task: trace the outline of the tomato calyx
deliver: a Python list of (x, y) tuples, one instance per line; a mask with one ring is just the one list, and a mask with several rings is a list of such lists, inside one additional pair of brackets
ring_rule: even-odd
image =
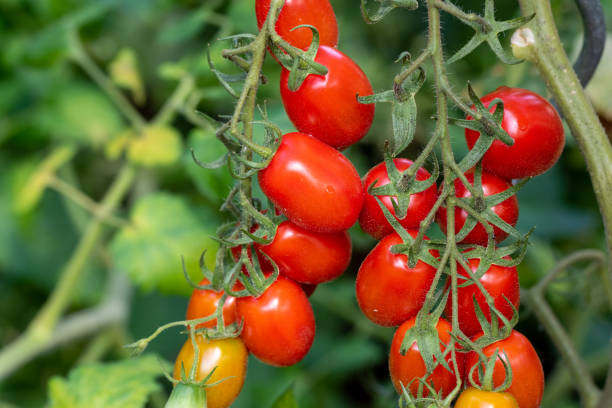
[[(400, 171), (394, 161), (394, 159), (388, 150), (388, 143), (387, 141), (384, 159), (387, 174), (390, 181), (389, 183), (381, 186), (377, 186), (378, 180), (375, 180), (368, 188), (367, 193), (374, 196), (390, 196), (392, 205), (396, 216), (401, 219), (406, 216), (412, 195), (428, 190), (431, 186), (435, 185), (440, 173), (437, 161), (434, 162), (435, 167), (433, 173), (425, 180), (417, 180), (417, 172), (421, 169), (425, 156), (422, 160), (412, 163), (408, 169)], [(384, 212), (385, 216), (388, 214), (395, 219), (390, 213)], [(379, 205), (385, 205), (379, 202)]]
[[(504, 392), (511, 386), (513, 373), (511, 365), (508, 362), (508, 357), (503, 350), (500, 356), (499, 350), (496, 350), (489, 358), (476, 347), (477, 352), (480, 351), (479, 356), (481, 360), (481, 364), (476, 364), (469, 369), (467, 375), (471, 387), (485, 391), (498, 392)], [(493, 380), (497, 359), (501, 362), (504, 370), (505, 375), (503, 383), (496, 387)], [(474, 375), (477, 371), (480, 381), (474, 381)]]

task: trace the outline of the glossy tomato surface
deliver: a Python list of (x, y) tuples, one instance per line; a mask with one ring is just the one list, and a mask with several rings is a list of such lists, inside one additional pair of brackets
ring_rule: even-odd
[(303, 290), (299, 285), (287, 278), (280, 276), (259, 298), (249, 297), (237, 299), (237, 310), (239, 319), (243, 319), (244, 326), (241, 337), (250, 352), (263, 362), (276, 366), (290, 366), (300, 361), (308, 352), (314, 339), (315, 331), (315, 322), (312, 308)]
[[(418, 344), (414, 342), (405, 355), (400, 355), (400, 348), (406, 331), (415, 326), (415, 318), (412, 318), (404, 323), (398, 328), (393, 337), (389, 359), (389, 368), (392, 381), (398, 393), (402, 393), (401, 383), (416, 397), (418, 392), (419, 384), (418, 378), (424, 377), (427, 373), (425, 364), (420, 354)], [(437, 365), (431, 374), (426, 380), (429, 384), (433, 384), (434, 389), (439, 392), (441, 391), (444, 397), (448, 395), (455, 387), (457, 383), (455, 372), (448, 370), (441, 365)], [(450, 323), (440, 317), (436, 327), (440, 339), (443, 344), (449, 344), (451, 337), (449, 333), (451, 329)], [(463, 369), (463, 355), (460, 353), (456, 353), (457, 364), (460, 374)], [(446, 358), (449, 367), (453, 370), (453, 365), (451, 353), (449, 352)], [(423, 386), (423, 396), (428, 395), (428, 390)], [(444, 354), (446, 348), (442, 345), (441, 349)]]
[[(507, 298), (517, 310), (519, 305), (520, 291), (518, 273), (516, 267), (506, 267), (492, 264), (479, 280), (483, 287), (493, 299), (495, 308), (509, 320), (513, 317), (513, 309), (506, 299)], [(484, 295), (479, 289), (476, 284), (471, 281), (468, 274), (462, 266), (458, 265), (458, 287), (457, 294), (459, 327), (468, 337), (482, 331), (476, 313), (473, 301), (474, 296), (488, 321), (491, 322), (491, 312)], [(480, 259), (469, 259), (468, 263), (472, 272), (476, 273)], [(452, 315), (452, 292), (448, 300), (445, 311), (448, 318)], [(503, 323), (498, 319), (500, 328)], [(470, 282), (469, 286), (462, 286)]]
[[(390, 183), (385, 163), (383, 162), (372, 168), (363, 178), (366, 194), (363, 207), (359, 217), (359, 224), (364, 231), (375, 238), (380, 239), (394, 231), (384, 215), (379, 205), (374, 196), (367, 193), (368, 189), (376, 182), (375, 187), (380, 187)], [(435, 182), (431, 187), (419, 193), (410, 196), (410, 200), (406, 216), (399, 220), (395, 214), (392, 202), (392, 196), (377, 196), (391, 213), (400, 223), (405, 229), (418, 229), (420, 223), (427, 215), (437, 200), (437, 190)], [(396, 158), (393, 163), (401, 173), (413, 165), (413, 161), (402, 158)], [(427, 180), (431, 175), (427, 170), (420, 168), (416, 174), (416, 180), (420, 181)]]
[[(209, 316), (215, 313), (220, 299), (223, 295), (223, 292), (217, 292), (213, 290), (208, 290), (194, 289), (188, 304), (186, 315), (187, 320), (202, 318)], [(228, 296), (223, 305), (223, 316), (224, 324), (227, 325), (234, 323), (236, 319), (235, 297)], [(217, 318), (197, 325), (196, 328), (214, 328), (217, 324)], [(210, 284), (207, 278), (203, 278), (198, 285), (202, 286)]]
[(322, 46), (318, 51), (315, 61), (327, 67), (328, 72), (325, 76), (312, 74), (308, 76), (300, 87), (295, 91), (291, 91), (288, 87), (289, 70), (283, 69), (281, 74), (280, 87), (281, 95), (286, 112), (298, 131), (309, 134), (326, 143), (336, 148), (343, 149), (355, 143), (365, 136), (373, 121), (375, 109), (374, 104), (360, 104), (355, 96), (364, 96), (373, 94), (371, 85), (367, 77), (358, 65), (346, 55), (332, 47)]
[[(314, 26), (319, 31), (320, 41), (320, 45), (324, 45), (335, 47), (338, 41), (338, 28), (336, 18), (332, 7), (329, 0), (285, 0), (285, 3), (280, 13), (276, 23), (276, 31), (281, 37), (294, 46), (300, 48), (305, 49), (309, 47), (312, 41), (312, 31), (308, 28), (301, 28), (291, 31), (294, 27), (305, 24)], [(270, 6), (270, 0), (255, 0), (255, 6), (258, 28), (262, 27), (268, 13)]]
[(260, 247), (258, 249), (268, 255), (278, 266), (282, 274), (300, 283), (317, 284), (332, 280), (340, 276), (348, 266), (351, 256), (351, 241), (348, 232), (344, 231), (332, 233), (321, 233), (310, 231), (296, 225), (289, 221), (284, 221), (278, 226), (277, 233), (272, 243)]
[(338, 151), (309, 135), (295, 132), (284, 135), (277, 152), (267, 167), (258, 173), (259, 184), (263, 192), (290, 221), (308, 230), (320, 232), (334, 232), (346, 230), (352, 226), (357, 219), (363, 203), (364, 195), (362, 184), (358, 174), (351, 162)]
[[(199, 357), (197, 364), (196, 381), (201, 381), (214, 369), (214, 373), (206, 384), (212, 384), (218, 381), (224, 380), (206, 390), (208, 408), (226, 408), (230, 406), (239, 394), (243, 386), (247, 368), (247, 350), (242, 340), (238, 338), (230, 338), (218, 340), (208, 340), (202, 335), (196, 335), (196, 343), (198, 347)], [(173, 375), (176, 380), (181, 379), (181, 373), (184, 368), (185, 377), (189, 377), (194, 361), (195, 356), (192, 342), (189, 337), (181, 349), (176, 359)]]
[[(416, 315), (424, 301), (435, 275), (437, 269), (419, 260), (413, 269), (408, 266), (408, 257), (403, 254), (395, 254), (391, 253), (391, 247), (402, 243), (401, 237), (394, 232), (381, 240), (367, 256), (362, 263), (359, 269), (356, 281), (356, 294), (358, 303), (363, 313), (373, 322), (382, 326), (398, 326), (408, 319)], [(412, 236), (416, 237), (418, 231), (409, 231)]]
[(500, 392), (486, 391), (474, 388), (468, 388), (461, 393), (454, 406), (454, 408), (520, 408), (516, 400), (511, 394), (504, 392)]
[[(513, 195), (504, 201), (492, 207), (492, 211), (511, 226), (515, 226), (518, 220), (519, 210), (516, 195)], [(510, 182), (488, 173), (482, 172), (482, 186), (485, 197), (500, 193), (511, 187)], [(485, 228), (481, 223), (477, 223), (474, 227), (460, 243), (469, 244), (487, 245), (488, 237)], [(468, 215), (467, 211), (459, 207), (455, 207), (455, 233), (458, 233), (464, 225)], [(436, 217), (438, 223), (444, 233), (447, 233), (447, 214), (446, 207), (442, 206), (438, 211)], [(456, 196), (462, 198), (466, 198), (472, 195), (459, 179), (456, 179), (454, 183)], [(508, 233), (493, 225), (495, 241), (499, 243), (507, 237)], [(466, 173), (466, 177), (470, 184), (474, 185), (474, 175), (471, 173)]]
[[(499, 356), (495, 364), (493, 379), (494, 387), (500, 386), (504, 381), (506, 373), (500, 358), (504, 358), (512, 368), (512, 383), (507, 392), (513, 395), (516, 399), (520, 408), (539, 408), (542, 399), (544, 387), (544, 372), (539, 358), (534, 348), (527, 338), (517, 331), (513, 330), (509, 337), (488, 346), (483, 349), (484, 354), (488, 357), (492, 356), (497, 349)], [(479, 360), (478, 355), (472, 351), (466, 357), (465, 371), (466, 375), (466, 381), (472, 367), (478, 364)], [(479, 383), (478, 368), (473, 375), (475, 382)]]
[[(483, 158), (483, 168), (487, 171), (507, 179), (523, 178), (542, 174), (553, 166), (561, 155), (565, 143), (563, 126), (559, 115), (553, 106), (545, 99), (539, 95), (528, 90), (517, 88), (501, 87), (481, 99), (484, 105), (488, 107), (493, 99), (498, 98), (504, 102), (504, 113), (501, 127), (514, 139), (514, 143), (511, 147), (496, 139)], [(474, 146), (480, 134), (474, 130), (466, 129), (465, 136), (470, 149)]]

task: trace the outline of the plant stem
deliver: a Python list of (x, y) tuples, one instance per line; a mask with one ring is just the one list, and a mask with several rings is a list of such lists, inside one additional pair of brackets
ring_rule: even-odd
[(70, 303), (73, 293), (86, 263), (97, 246), (104, 233), (104, 220), (120, 203), (130, 188), (135, 174), (134, 168), (130, 165), (126, 165), (122, 169), (104, 197), (100, 205), (100, 210), (90, 222), (68, 262), (61, 273), (59, 280), (53, 292), (43, 307), (29, 325), (25, 333), (3, 349), (0, 353), (0, 380), (4, 378), (35, 355), (33, 351), (43, 349), (52, 337), (53, 333), (62, 314)]
[(185, 101), (193, 90), (195, 85), (195, 79), (189, 74), (184, 75), (174, 91), (167, 101), (164, 104), (152, 121), (153, 124), (164, 124), (170, 122), (178, 110), (183, 106)]
[[(601, 213), (605, 230), (609, 260), (612, 255), (612, 200), (609, 195), (612, 190), (612, 147), (595, 111), (579, 81), (565, 52), (557, 31), (549, 1), (535, 0), (519, 0), (524, 15), (529, 15), (535, 12), (535, 17), (528, 25), (517, 32), (519, 43), (515, 43), (513, 37), (513, 50), (518, 57), (527, 59), (535, 64), (546, 81), (584, 156)], [(612, 262), (608, 262), (609, 278), (612, 279)]]
[(124, 115), (131, 123), (133, 127), (139, 130), (145, 126), (146, 122), (133, 106), (114, 84), (94, 62), (85, 51), (78, 37), (78, 33), (75, 31), (70, 34), (70, 54), (73, 60), (97, 83), (100, 88), (104, 90), (117, 106)]

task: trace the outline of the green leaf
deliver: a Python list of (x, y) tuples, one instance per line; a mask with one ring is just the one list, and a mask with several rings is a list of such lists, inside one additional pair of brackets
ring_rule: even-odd
[(414, 10), (418, 8), (418, 4), (417, 0), (376, 0), (380, 5), (377, 10), (372, 12), (368, 10), (367, 5), (367, 0), (361, 0), (361, 9), (362, 15), (366, 23), (371, 24), (376, 23), (380, 21), (390, 12), (394, 9), (399, 7), (406, 8), (410, 10)]
[(159, 361), (154, 355), (145, 356), (112, 363), (101, 363), (82, 365), (72, 370), (66, 379), (59, 377), (53, 377), (48, 383), (49, 401), (49, 407), (54, 408), (139, 408), (145, 405), (150, 394), (160, 388), (154, 379), (161, 374)]
[(135, 52), (131, 49), (125, 48), (121, 50), (111, 62), (109, 66), (110, 77), (118, 85), (130, 91), (135, 102), (140, 106), (145, 100), (145, 92), (142, 80), (139, 71), (137, 58)]
[(272, 408), (298, 408), (297, 402), (294, 395), (293, 385), (292, 385), (273, 403)]
[(184, 198), (165, 193), (154, 193), (143, 197), (134, 205), (130, 218), (131, 224), (120, 231), (114, 238), (111, 244), (111, 254), (118, 269), (127, 273), (135, 284), (146, 290), (160, 289), (162, 292), (188, 294), (192, 290), (182, 274), (181, 257), (184, 257), (187, 269), (195, 282), (201, 277), (198, 262), (201, 253), (206, 250), (207, 266), (212, 270), (217, 245), (211, 237), (214, 233), (216, 221), (214, 216), (204, 208), (194, 209)]
[(154, 125), (144, 129), (129, 145), (128, 153), (128, 157), (132, 163), (148, 167), (162, 166), (174, 164), (179, 158), (183, 149), (182, 144), (181, 136), (178, 131), (173, 128), (165, 126)]
[(100, 147), (112, 138), (123, 126), (123, 121), (119, 114), (107, 97), (96, 88), (90, 85), (73, 85), (68, 87), (60, 88), (39, 115), (38, 119), (43, 128), (49, 132), (52, 136), (62, 141), (75, 142), (79, 144)]
[[(218, 169), (203, 169), (195, 163), (191, 154), (186, 152), (182, 161), (187, 173), (190, 177), (200, 193), (213, 203), (220, 203), (223, 197), (227, 196), (234, 182), (226, 166)], [(188, 138), (188, 146), (192, 148), (196, 157), (202, 162), (212, 162), (221, 157), (227, 152), (223, 144), (216, 137), (213, 131), (205, 131), (201, 129), (195, 129), (190, 134)]]

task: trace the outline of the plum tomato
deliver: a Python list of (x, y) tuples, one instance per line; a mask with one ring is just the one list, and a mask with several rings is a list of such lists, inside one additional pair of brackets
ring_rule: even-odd
[[(520, 408), (539, 408), (542, 399), (544, 388), (544, 372), (539, 358), (534, 348), (527, 338), (517, 331), (513, 330), (508, 338), (496, 342), (484, 348), (483, 352), (488, 358), (498, 351), (498, 359), (495, 364), (493, 375), (493, 386), (498, 387), (502, 385), (505, 379), (506, 372), (500, 358), (504, 359), (512, 367), (512, 383), (506, 391), (515, 397)], [(479, 363), (479, 356), (474, 350), (466, 355), (465, 374), (467, 382), (471, 368)], [(473, 379), (476, 383), (480, 383), (478, 376), (478, 369), (474, 369)], [(482, 335), (474, 336), (474, 341)]]
[[(223, 292), (218, 292), (211, 290), (194, 289), (188, 304), (186, 315), (186, 319), (189, 320), (207, 317), (215, 313), (219, 301), (223, 295)], [(223, 319), (225, 325), (230, 325), (236, 321), (236, 313), (235, 298), (229, 295), (225, 301), (223, 307)], [(216, 328), (217, 318), (197, 325), (196, 328)], [(202, 286), (210, 284), (207, 278), (203, 278), (198, 285)]]
[[(411, 345), (405, 355), (401, 355), (400, 348), (406, 332), (415, 325), (416, 318), (411, 318), (402, 324), (396, 331), (393, 338), (389, 358), (389, 368), (392, 381), (398, 393), (402, 394), (402, 389), (400, 383), (410, 391), (413, 396), (417, 396), (419, 385), (419, 378), (424, 377), (427, 373), (425, 364), (420, 354), (419, 348), (416, 341)], [(454, 389), (457, 383), (455, 373), (448, 370), (441, 365), (437, 365), (432, 372), (426, 379), (427, 383), (432, 384), (434, 389), (445, 397)], [(440, 341), (446, 345), (450, 344), (451, 338), (450, 334), (451, 328), (450, 323), (440, 317), (436, 327)], [(455, 352), (456, 356), (457, 367), (461, 374), (463, 369), (463, 354)], [(454, 370), (454, 365), (452, 361), (452, 353), (449, 352), (445, 359), (450, 368)], [(423, 396), (428, 395), (428, 390), (423, 385)], [(444, 354), (446, 350), (446, 346), (441, 346), (441, 350)]]
[[(479, 280), (484, 288), (493, 299), (494, 307), (509, 320), (513, 317), (513, 310), (506, 297), (516, 309), (519, 305), (520, 290), (517, 267), (506, 267), (492, 264)], [(458, 286), (457, 295), (459, 328), (468, 336), (472, 336), (482, 330), (476, 314), (473, 300), (474, 296), (488, 321), (491, 322), (491, 312), (484, 295), (473, 282), (467, 286), (462, 286), (471, 281), (468, 274), (462, 266), (458, 265)], [(472, 272), (475, 273), (480, 263), (480, 259), (469, 259), (468, 263)], [(447, 317), (452, 316), (452, 292), (448, 300), (445, 311)]]
[[(493, 212), (511, 226), (515, 226), (517, 222), (519, 213), (518, 202), (515, 194), (504, 201), (492, 207)], [(510, 182), (489, 173), (482, 172), (482, 186), (485, 197), (500, 193), (511, 187)], [(460, 243), (467, 244), (487, 245), (488, 237), (483, 224), (477, 223), (474, 227)], [(468, 214), (463, 208), (455, 207), (455, 233), (459, 232), (465, 223), (468, 216)], [(441, 206), (436, 215), (436, 219), (443, 232), (447, 233), (447, 214), (446, 207)], [(456, 197), (465, 198), (472, 196), (470, 192), (458, 178), (454, 183)], [(499, 243), (507, 237), (508, 233), (493, 225), (495, 242)], [(470, 184), (474, 185), (474, 173), (466, 173), (466, 177)]]
[(341, 153), (311, 136), (301, 133), (295, 132), (284, 135), (280, 144), (269, 165), (258, 173), (259, 185), (264, 193), (289, 220), (301, 227), (315, 232), (334, 232), (346, 230), (352, 226), (357, 219), (363, 203), (364, 195), (362, 183), (357, 172), (351, 162)]
[[(241, 338), (229, 338), (217, 340), (208, 340), (202, 335), (196, 334), (196, 342), (199, 353), (196, 381), (202, 381), (214, 368), (215, 370), (208, 382), (210, 384), (223, 380), (217, 384), (206, 389), (207, 403), (208, 408), (228, 408), (239, 394), (244, 383), (247, 367), (248, 352)], [(173, 373), (174, 379), (181, 380), (181, 370), (184, 369), (185, 377), (188, 377), (193, 366), (195, 354), (192, 342), (189, 337), (181, 349), (176, 359)]]
[(251, 297), (237, 298), (237, 317), (243, 321), (243, 328), (241, 337), (249, 351), (257, 358), (265, 363), (276, 366), (289, 366), (297, 363), (307, 354), (313, 342), (315, 333), (315, 323), (313, 311), (306, 295), (299, 285), (287, 278), (279, 276), (275, 282), (258, 298)]
[[(389, 184), (390, 182), (385, 163), (384, 161), (371, 169), (363, 178), (366, 194), (363, 207), (359, 217), (359, 224), (364, 231), (375, 238), (380, 239), (394, 231), (384, 215), (374, 196), (367, 193), (371, 185), (376, 182), (375, 187), (380, 187)], [(401, 219), (397, 219), (391, 200), (392, 196), (377, 196), (404, 228), (409, 229), (418, 228), (421, 221), (427, 216), (437, 199), (437, 190), (435, 182), (431, 187), (419, 193), (410, 196), (410, 200), (407, 212), (405, 217)], [(394, 163), (398, 170), (402, 172), (409, 168), (414, 163), (410, 160), (402, 158), (396, 158)], [(426, 180), (431, 176), (429, 172), (423, 168), (419, 168), (416, 174), (416, 180), (420, 181)]]
[(482, 390), (471, 387), (466, 389), (461, 393), (454, 406), (454, 408), (520, 408), (516, 400), (511, 394), (504, 392), (495, 392)]
[(371, 85), (367, 77), (358, 65), (346, 55), (334, 48), (321, 45), (314, 60), (328, 68), (328, 72), (325, 76), (313, 74), (309, 75), (296, 91), (291, 91), (288, 87), (289, 70), (282, 69), (280, 84), (280, 92), (286, 112), (298, 131), (311, 135), (333, 147), (343, 149), (362, 139), (368, 131), (373, 121), (375, 109), (374, 104), (362, 104), (357, 101), (357, 96), (367, 96), (373, 93)]
[[(280, 13), (275, 26), (277, 33), (285, 40), (294, 46), (303, 49), (307, 49), (310, 45), (312, 41), (312, 31), (308, 28), (300, 28), (292, 31), (293, 28), (299, 25), (311, 25), (318, 29), (320, 40), (320, 45), (324, 45), (335, 47), (338, 41), (338, 28), (336, 18), (332, 7), (329, 0), (285, 0), (285, 3)], [(258, 28), (261, 29), (266, 19), (270, 6), (270, 0), (255, 0), (255, 8)]]
[(345, 231), (330, 233), (319, 233), (307, 230), (288, 221), (284, 221), (278, 227), (276, 235), (272, 243), (264, 246), (259, 246), (258, 250), (268, 255), (278, 266), (281, 273), (299, 283), (318, 284), (332, 280), (340, 276), (348, 266), (351, 256), (351, 242), (349, 234)]
[[(514, 179), (535, 176), (543, 173), (552, 167), (561, 155), (565, 143), (563, 126), (559, 115), (553, 106), (545, 99), (539, 95), (528, 90), (503, 86), (480, 99), (487, 108), (495, 98), (502, 100), (504, 108), (502, 127), (514, 141), (513, 145), (509, 146), (499, 140), (495, 140), (483, 158), (483, 168), (488, 172), (507, 179)], [(465, 135), (468, 146), (472, 150), (480, 134), (476, 131), (466, 128)]]
[[(356, 294), (358, 303), (363, 313), (373, 322), (382, 326), (397, 326), (417, 314), (423, 303), (435, 276), (436, 269), (423, 261), (418, 261), (414, 268), (408, 267), (408, 257), (403, 254), (393, 254), (390, 247), (403, 243), (399, 234), (393, 233), (382, 239), (367, 256), (362, 263), (359, 269), (356, 281)], [(417, 231), (408, 231), (413, 237), (417, 236)]]

